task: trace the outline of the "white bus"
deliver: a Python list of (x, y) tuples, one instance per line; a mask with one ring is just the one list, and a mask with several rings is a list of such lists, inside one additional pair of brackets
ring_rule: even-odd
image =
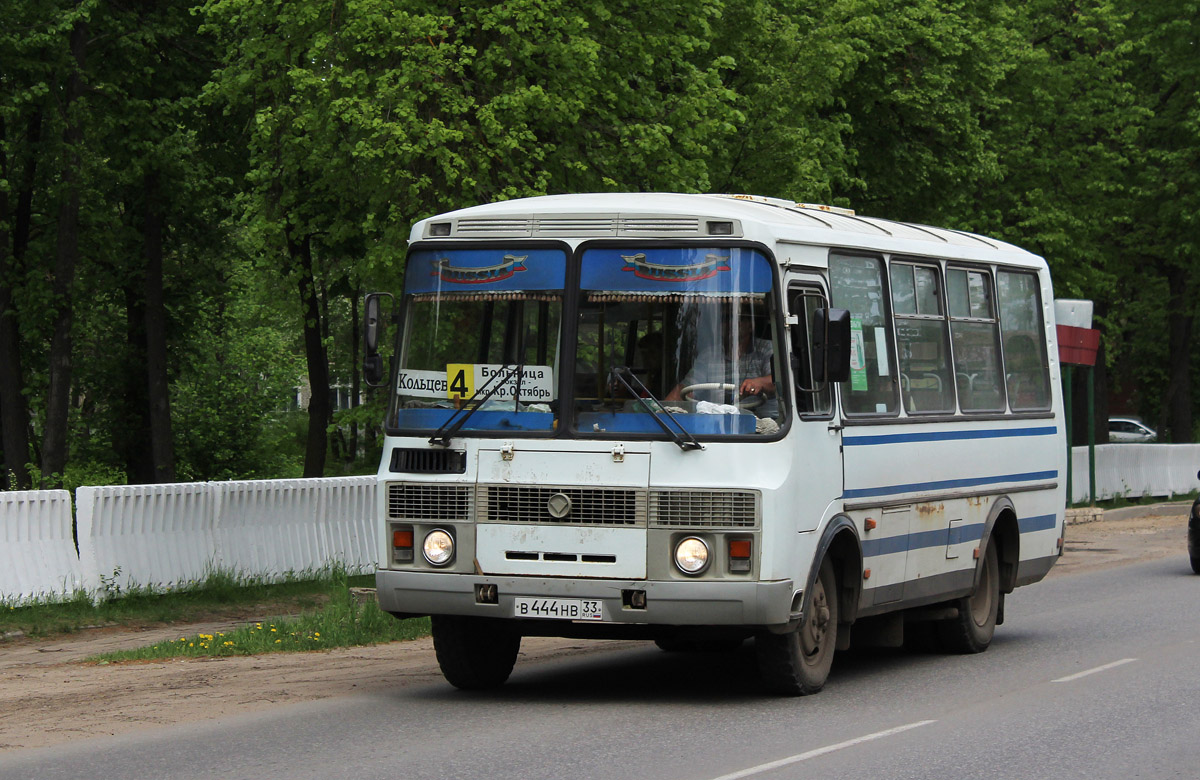
[[(895, 646), (914, 633), (950, 652), (981, 652), (1004, 617), (1004, 594), (1044, 577), (1062, 551), (1066, 449), (1050, 279), (1043, 259), (1003, 242), (973, 234), (860, 216), (846, 210), (750, 196), (594, 193), (513, 200), (434, 216), (413, 226), (402, 296), (368, 295), (365, 364), (368, 380), (391, 388), (380, 474), (378, 604), (397, 617), (430, 615), (437, 656), (446, 679), (459, 688), (495, 687), (509, 678), (523, 635), (651, 639), (665, 650), (734, 648), (751, 638), (765, 686), (787, 694), (813, 694), (825, 684), (835, 651), (856, 643)], [(398, 326), (387, 372), (380, 350), (389, 313)]]

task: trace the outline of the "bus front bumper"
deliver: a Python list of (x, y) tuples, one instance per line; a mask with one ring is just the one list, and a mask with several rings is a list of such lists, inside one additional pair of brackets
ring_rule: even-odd
[[(596, 600), (603, 603), (603, 624), (683, 626), (781, 626), (797, 619), (800, 599), (792, 579), (766, 582), (613, 580), (491, 576), (465, 574), (377, 570), (376, 577), (377, 597), (381, 610), (402, 615), (456, 615), (514, 619), (516, 598)], [(477, 585), (496, 586), (496, 603), (477, 603)], [(629, 592), (645, 592), (645, 608), (631, 608)]]

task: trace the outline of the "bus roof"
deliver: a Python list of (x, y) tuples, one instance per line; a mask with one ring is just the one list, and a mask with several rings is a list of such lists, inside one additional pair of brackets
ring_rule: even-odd
[[(748, 195), (649, 193), (600, 193), (541, 196), (486, 204), (430, 217), (413, 225), (410, 241), (435, 238), (465, 239), (520, 238), (559, 239), (571, 243), (594, 238), (741, 238), (772, 246), (777, 243), (843, 247), (914, 255), (1012, 263), (1037, 267), (1046, 265), (1040, 257), (1006, 242), (972, 233), (858, 215), (848, 210)], [(729, 233), (714, 232), (711, 222), (732, 222)]]

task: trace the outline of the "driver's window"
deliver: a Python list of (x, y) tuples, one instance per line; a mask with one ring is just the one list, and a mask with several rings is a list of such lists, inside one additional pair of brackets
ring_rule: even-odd
[(816, 382), (815, 377), (819, 374), (814, 363), (821, 353), (816, 340), (821, 336), (813, 331), (813, 319), (816, 311), (828, 305), (823, 292), (817, 287), (795, 286), (789, 289), (789, 314), (795, 316), (797, 321), (791, 328), (793, 378), (795, 382), (797, 410), (802, 415), (828, 415), (832, 408), (832, 394), (828, 382)]

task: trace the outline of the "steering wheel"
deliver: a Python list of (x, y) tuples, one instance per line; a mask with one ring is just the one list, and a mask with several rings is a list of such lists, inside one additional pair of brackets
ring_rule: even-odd
[[(738, 386), (731, 383), (711, 382), (692, 384), (680, 389), (680, 394), (690, 400), (696, 400), (690, 397), (693, 392), (699, 390), (719, 390), (733, 394), (738, 392)], [(763, 403), (764, 399), (763, 395), (760, 394), (737, 399), (735, 403), (740, 409), (754, 409)]]

